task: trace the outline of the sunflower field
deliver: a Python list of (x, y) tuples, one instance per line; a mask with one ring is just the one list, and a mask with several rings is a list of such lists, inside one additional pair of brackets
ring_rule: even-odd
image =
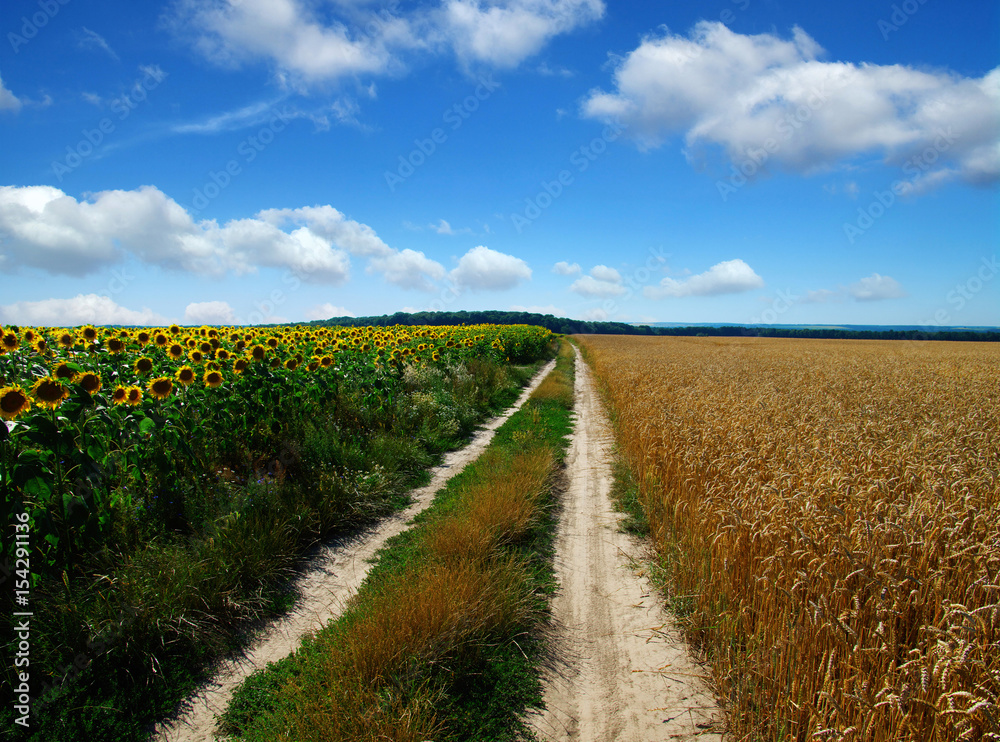
[[(401, 505), (404, 494), (441, 452), (460, 444), (486, 415), (510, 403), (539, 361), (554, 354), (553, 334), (539, 327), (498, 325), (376, 328), (285, 327), (173, 327), (156, 328), (3, 328), (0, 333), (0, 472), (5, 523), (26, 512), (31, 536), (33, 712), (41, 720), (46, 740), (84, 738), (130, 714), (149, 715), (169, 707), (198, 674), (178, 669), (210, 661), (234, 641), (235, 627), (288, 603), (279, 588), (298, 555), (315, 540), (371, 520)], [(3, 580), (10, 579), (16, 546), (5, 528)], [(117, 733), (92, 739), (130, 738), (131, 721)], [(60, 710), (69, 703), (78, 710), (70, 722)]]

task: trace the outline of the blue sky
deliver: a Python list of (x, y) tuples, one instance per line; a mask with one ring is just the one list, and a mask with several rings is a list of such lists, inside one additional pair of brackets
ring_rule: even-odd
[(13, 0), (3, 4), (0, 46), (0, 322), (27, 324), (265, 323), (431, 309), (528, 309), (572, 317), (629, 321), (999, 325), (1000, 7), (993, 0), (811, 3), (741, 0), (677, 3), (604, 0), (181, 0), (169, 3), (71, 0)]

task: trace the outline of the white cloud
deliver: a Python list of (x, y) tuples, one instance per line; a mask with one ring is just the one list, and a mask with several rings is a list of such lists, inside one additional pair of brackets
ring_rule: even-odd
[(479, 246), (470, 250), (460, 259), (457, 267), (448, 276), (460, 287), (473, 290), (503, 290), (512, 288), (522, 281), (530, 280), (532, 272), (526, 263), (519, 258), (496, 251), (484, 246)]
[(145, 307), (140, 311), (130, 310), (115, 303), (110, 297), (93, 294), (81, 294), (71, 299), (49, 299), (38, 301), (24, 301), (0, 307), (0, 322), (10, 324), (66, 327), (84, 324), (107, 325), (125, 325), (156, 326), (168, 324), (167, 319)]
[(237, 319), (231, 306), (226, 301), (190, 302), (185, 309), (183, 323), (191, 325), (230, 325), (236, 323)]
[(6, 110), (16, 112), (20, 110), (22, 103), (3, 83), (2, 77), (0, 77), (0, 111)]
[(309, 308), (306, 312), (306, 319), (310, 321), (328, 319), (334, 317), (353, 317), (357, 315), (342, 306), (336, 306), (328, 302)]
[(898, 281), (888, 276), (883, 276), (874, 272), (871, 276), (863, 278), (859, 281), (847, 287), (847, 291), (858, 301), (876, 301), (904, 297), (906, 295)]
[(434, 8), (426, 5), (404, 12), (400, 8), (378, 9), (362, 2), (338, 3), (336, 9), (304, 0), (243, 0), (229, 3), (206, 0), (178, 0), (168, 22), (176, 34), (209, 59), (221, 65), (234, 67), (264, 59), (276, 66), (276, 77), (282, 84), (294, 86), (367, 75), (399, 75), (406, 71), (407, 56), (414, 53), (453, 54), (466, 66), (483, 63), (497, 67), (511, 68), (540, 51), (551, 38), (603, 17), (604, 0), (442, 0)]
[(514, 68), (525, 59), (539, 52), (552, 37), (601, 18), (605, 10), (603, 0), (447, 0), (441, 4), (441, 27), (462, 63), (485, 63), (498, 67)]
[(802, 303), (827, 303), (831, 302), (842, 301), (842, 293), (827, 289), (809, 290), (800, 301)]
[(569, 287), (571, 291), (586, 297), (604, 297), (617, 296), (626, 293), (627, 289), (619, 283), (597, 279), (588, 275), (581, 278), (576, 281)]
[(521, 305), (511, 305), (508, 310), (512, 311), (545, 314), (550, 314), (559, 317), (565, 317), (566, 313), (564, 309), (551, 305), (540, 306), (536, 305), (525, 306)]
[(389, 255), (372, 258), (368, 268), (368, 273), (381, 273), (388, 282), (401, 287), (428, 291), (432, 291), (434, 287), (430, 280), (441, 280), (445, 274), (445, 269), (441, 264), (426, 257), (425, 253), (407, 248), (399, 252), (394, 251)]
[(285, 209), (267, 209), (252, 218), (232, 220), (221, 226), (213, 220), (194, 221), (188, 211), (153, 186), (144, 186), (132, 191), (102, 191), (81, 202), (50, 186), (0, 186), (0, 257), (6, 268), (34, 267), (47, 272), (79, 276), (101, 270), (130, 254), (148, 264), (202, 275), (245, 274), (267, 267), (290, 269), (303, 281), (336, 285), (348, 280), (351, 254), (364, 257), (389, 256), (396, 254), (369, 226), (348, 219), (330, 205)]
[[(824, 50), (797, 26), (788, 41), (771, 34), (745, 35), (735, 33), (719, 22), (700, 22), (687, 37), (667, 33), (648, 37), (615, 65), (615, 92), (593, 91), (583, 104), (583, 114), (603, 120), (620, 119), (643, 147), (658, 147), (670, 136), (684, 132), (689, 157), (697, 158), (712, 145), (720, 146), (734, 164), (742, 164), (770, 140), (774, 146), (765, 155), (766, 164), (802, 174), (832, 167), (861, 156), (881, 156), (887, 164), (900, 166), (911, 180), (943, 172), (977, 185), (1000, 180), (1000, 67), (977, 79), (944, 72), (921, 71), (906, 66), (817, 61)], [(930, 161), (918, 159), (929, 148), (937, 150)]]
[(119, 57), (101, 35), (85, 27), (78, 33), (78, 43), (81, 48), (88, 49), (98, 49), (103, 51), (116, 61), (119, 61)]
[(437, 224), (429, 224), (428, 228), (435, 231), (438, 234), (448, 235), (467, 234), (472, 232), (472, 230), (468, 228), (464, 228), (456, 229), (451, 226), (449, 222), (441, 218)]
[(681, 281), (668, 277), (663, 278), (658, 286), (644, 288), (644, 294), (647, 298), (658, 299), (667, 297), (710, 296), (743, 292), (764, 286), (764, 281), (750, 266), (740, 259), (719, 262), (704, 273), (691, 276)]
[(581, 266), (577, 263), (573, 263), (571, 264), (565, 261), (559, 261), (552, 267), (552, 272), (562, 276), (579, 275), (581, 272)]
[(600, 308), (593, 308), (584, 312), (581, 319), (588, 321), (607, 321), (609, 316), (607, 311)]
[(628, 291), (622, 284), (622, 278), (617, 270), (604, 265), (597, 265), (592, 268), (588, 275), (577, 280), (568, 288), (572, 291), (586, 297), (601, 297), (620, 296)]

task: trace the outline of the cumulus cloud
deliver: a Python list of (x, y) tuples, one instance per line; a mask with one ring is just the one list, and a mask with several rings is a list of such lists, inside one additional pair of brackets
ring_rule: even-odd
[(601, 18), (605, 10), (603, 0), (446, 0), (442, 5), (438, 19), (442, 30), (460, 60), (464, 63), (484, 63), (497, 67), (508, 68), (515, 67), (527, 58), (539, 52), (552, 37)]
[(605, 265), (597, 265), (592, 268), (588, 275), (577, 280), (569, 287), (571, 291), (587, 297), (603, 297), (618, 296), (624, 294), (627, 290), (622, 284), (622, 279), (618, 271)]
[(15, 112), (20, 110), (22, 103), (3, 83), (2, 77), (0, 77), (0, 112), (5, 110)]
[(109, 297), (95, 294), (82, 294), (70, 299), (59, 299), (55, 298), (37, 301), (22, 301), (0, 307), (0, 323), (24, 325), (36, 325), (66, 327), (84, 324), (105, 325), (136, 325), (140, 326), (163, 325), (168, 323), (167, 319), (147, 308), (137, 311), (120, 306)]
[[(6, 269), (31, 266), (52, 274), (80, 276), (104, 269), (131, 254), (146, 264), (202, 275), (245, 274), (263, 267), (286, 268), (303, 281), (333, 285), (343, 284), (349, 277), (351, 255), (370, 259), (378, 272), (391, 271), (393, 281), (405, 285), (399, 273), (401, 263), (416, 264), (415, 254), (401, 253), (384, 243), (370, 226), (349, 219), (329, 204), (290, 209), (266, 209), (249, 218), (232, 220), (220, 226), (214, 219), (195, 222), (186, 209), (154, 187), (147, 185), (131, 191), (102, 191), (80, 201), (51, 186), (1, 186), (0, 197), (0, 260)], [(423, 272), (437, 279), (444, 276), (444, 268), (430, 260), (422, 264)]]
[(904, 297), (906, 294), (899, 282), (888, 276), (884, 276), (874, 273), (847, 287), (848, 293), (859, 301), (877, 301)]
[(328, 302), (309, 308), (306, 312), (306, 319), (310, 321), (317, 320), (328, 319), (334, 317), (352, 317), (356, 316), (355, 314), (344, 307), (334, 305)]
[(444, 0), (407, 11), (366, 7), (365, 3), (343, 3), (321, 9), (303, 0), (243, 0), (239, 3), (216, 0), (179, 0), (168, 21), (174, 32), (206, 57), (224, 66), (236, 66), (264, 59), (276, 65), (279, 80), (309, 84), (364, 75), (389, 75), (405, 73), (408, 54), (454, 54), (464, 65), (483, 64), (510, 69), (541, 50), (551, 38), (603, 17), (603, 0)]
[(382, 274), (386, 281), (400, 287), (427, 291), (431, 291), (435, 288), (431, 281), (443, 279), (446, 269), (439, 263), (426, 257), (425, 253), (407, 248), (401, 251), (394, 251), (389, 255), (373, 258), (369, 265), (368, 272)]
[(880, 156), (888, 164), (901, 167), (911, 180), (936, 176), (938, 183), (956, 176), (972, 184), (990, 184), (1000, 179), (1000, 67), (977, 79), (946, 72), (919, 71), (908, 66), (819, 61), (823, 48), (798, 26), (787, 40), (771, 34), (747, 35), (735, 33), (720, 22), (699, 22), (687, 37), (666, 32), (644, 38), (638, 47), (615, 63), (613, 92), (593, 90), (583, 103), (583, 114), (602, 120), (620, 119), (644, 149), (659, 146), (669, 137), (683, 133), (689, 157), (698, 158), (715, 145), (736, 165), (751, 159), (792, 172), (809, 173), (841, 164), (861, 156)]
[(457, 267), (449, 273), (449, 277), (459, 287), (472, 290), (503, 290), (512, 288), (523, 281), (530, 280), (532, 272), (526, 263), (519, 258), (493, 250), (484, 246), (479, 246), (470, 250), (460, 259)]
[(763, 287), (765, 282), (750, 266), (740, 259), (735, 259), (718, 263), (705, 272), (691, 276), (683, 280), (678, 280), (668, 277), (663, 278), (658, 286), (649, 286), (644, 289), (644, 294), (647, 298), (660, 299), (669, 297), (706, 296), (739, 293)]
[(554, 273), (565, 276), (578, 275), (581, 273), (581, 266), (577, 263), (573, 263), (571, 264), (565, 261), (559, 261), (553, 266), (552, 271)]
[(191, 325), (226, 325), (235, 324), (237, 320), (232, 308), (226, 301), (209, 301), (207, 302), (195, 302), (187, 305), (184, 315), (184, 323)]

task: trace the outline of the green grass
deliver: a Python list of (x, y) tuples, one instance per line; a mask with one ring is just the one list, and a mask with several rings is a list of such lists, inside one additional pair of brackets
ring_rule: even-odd
[(572, 350), (564, 342), (554, 374), (500, 429), (483, 455), (450, 480), (412, 528), (388, 542), (358, 594), (343, 615), (306, 642), (294, 654), (249, 677), (238, 690), (224, 716), (225, 733), (250, 742), (287, 738), (325, 740), (516, 740), (529, 736), (521, 721), (524, 710), (541, 702), (538, 667), (543, 649), (540, 630), (554, 585), (551, 565), (555, 519), (554, 492), (571, 430)]

